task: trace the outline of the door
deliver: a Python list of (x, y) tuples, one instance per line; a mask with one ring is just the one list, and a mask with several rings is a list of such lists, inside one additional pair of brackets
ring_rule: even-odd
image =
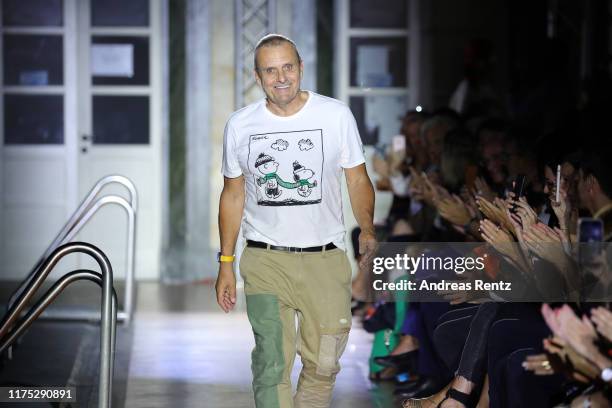
[[(109, 174), (118, 174), (128, 177), (135, 185), (139, 196), (137, 214), (136, 243), (136, 278), (158, 278), (161, 228), (161, 138), (160, 113), (161, 63), (160, 53), (161, 13), (161, 0), (91, 0), (78, 2), (79, 43), (78, 130), (77, 166), (78, 170), (78, 195), (83, 198), (98, 180)], [(98, 246), (109, 256), (117, 279), (125, 277), (127, 241), (127, 218), (124, 210), (115, 204), (101, 209), (85, 228), (78, 238)], [(116, 192), (127, 198), (124, 189), (114, 186), (105, 191)], [(93, 267), (92, 261), (86, 257), (81, 266)]]
[[(136, 233), (136, 279), (158, 279), (161, 235), (161, 192), (162, 54), (161, 49), (163, 0), (51, 0), (37, 1), (1, 0), (0, 5), (1, 54), (0, 76), (2, 80), (0, 106), (0, 279), (23, 279), (81, 201), (100, 178), (110, 174), (124, 175), (132, 180), (139, 194)], [(97, 245), (108, 255), (118, 280), (126, 276), (127, 216), (118, 206), (105, 206), (91, 220), (76, 238)], [(77, 268), (100, 269), (86, 257), (71, 256), (58, 266), (51, 279), (59, 277), (61, 273)], [(114, 187), (103, 190), (127, 197), (125, 190)]]
[[(75, 170), (76, 106), (74, 92), (76, 88), (76, 16), (74, 0), (23, 1), (5, 0), (0, 3), (0, 51), (1, 91), (0, 108), (0, 275), (3, 280), (23, 279), (59, 231), (73, 210), (77, 199), (77, 174)], [(61, 266), (70, 269), (76, 268), (75, 258), (63, 261)]]

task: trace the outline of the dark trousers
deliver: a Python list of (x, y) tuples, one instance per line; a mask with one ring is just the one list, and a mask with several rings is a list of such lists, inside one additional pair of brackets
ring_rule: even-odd
[(443, 383), (449, 382), (452, 377), (452, 373), (445, 365), (441, 359), (433, 343), (433, 335), (438, 319), (445, 313), (449, 311), (450, 307), (448, 303), (429, 302), (429, 303), (424, 302), (419, 304), (417, 323), (415, 329), (415, 334), (419, 342), (418, 365), (418, 371), (420, 375), (426, 376)]
[(550, 335), (550, 331), (541, 317), (539, 310), (539, 304), (529, 304), (513, 303), (501, 305), (499, 317), (492, 325), (488, 333), (489, 343), (487, 369), (489, 376), (489, 390), (490, 408), (515, 407), (527, 408), (534, 407), (547, 407), (552, 406), (552, 397), (560, 391), (564, 380), (561, 375), (543, 376), (537, 376), (525, 370), (521, 365), (528, 355), (540, 354), (542, 350), (542, 339)]
[(499, 307), (499, 303), (487, 302), (474, 307), (468, 307), (456, 312), (450, 312), (441, 317), (434, 333), (434, 339), (437, 349), (449, 369), (454, 370), (456, 367), (456, 375), (463, 377), (475, 384), (478, 390), (483, 383), (487, 367), (487, 358), (488, 338), (486, 334), (496, 317)]

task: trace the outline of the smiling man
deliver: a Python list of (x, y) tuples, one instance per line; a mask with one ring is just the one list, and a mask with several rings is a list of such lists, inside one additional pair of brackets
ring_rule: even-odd
[[(234, 113), (228, 121), (225, 129), (222, 170), (225, 184), (220, 198), (219, 221), (221, 247), (219, 272), (216, 284), (217, 302), (226, 313), (236, 304), (236, 282), (233, 266), (235, 245), (241, 225), (248, 244), (241, 256), (240, 272), (245, 282), (247, 313), (254, 332), (256, 345), (252, 355), (253, 386), (257, 408), (318, 408), (329, 407), (336, 376), (340, 369), (338, 362), (346, 346), (351, 325), (351, 270), (346, 252), (341, 195), (341, 176), (345, 174), (353, 213), (361, 228), (359, 243), (363, 268), (372, 259), (376, 246), (373, 224), (374, 192), (365, 168), (363, 149), (354, 118), (347, 106), (339, 101), (299, 88), (304, 67), (295, 44), (288, 37), (272, 34), (261, 39), (255, 49), (254, 75), (267, 97)], [(300, 355), (303, 364), (296, 395), (292, 396), (290, 376), (296, 353)]]

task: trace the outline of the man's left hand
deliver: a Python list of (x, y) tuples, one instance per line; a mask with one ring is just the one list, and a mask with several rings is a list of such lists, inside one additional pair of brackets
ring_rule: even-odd
[(378, 246), (375, 233), (373, 229), (369, 230), (362, 230), (359, 236), (359, 253), (361, 257), (359, 264), (360, 269), (364, 269), (368, 267), (371, 263), (377, 250)]

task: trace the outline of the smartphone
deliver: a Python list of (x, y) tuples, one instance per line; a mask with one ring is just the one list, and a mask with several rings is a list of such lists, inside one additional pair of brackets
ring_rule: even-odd
[(400, 134), (401, 135), (397, 135), (393, 136), (392, 141), (392, 148), (394, 152), (402, 151), (406, 149), (406, 140), (405, 136)]
[[(513, 192), (514, 196), (513, 201), (518, 201), (519, 197), (523, 196), (524, 195), (524, 191), (526, 180), (526, 176), (520, 173), (512, 183), (512, 187), (511, 191)], [(516, 204), (513, 204), (511, 209), (509, 210), (514, 213), (516, 212)]]
[(579, 253), (579, 260), (582, 265), (591, 264), (600, 253), (603, 247), (602, 243), (603, 241), (603, 223), (600, 219), (588, 218), (579, 218), (578, 225)]
[(516, 201), (520, 197), (524, 195), (524, 191), (526, 179), (526, 176), (522, 174), (518, 174), (513, 184), (512, 192), (514, 193), (514, 198)]
[(555, 202), (559, 202), (560, 197), (561, 169), (561, 165), (557, 165), (556, 179), (555, 194)]

